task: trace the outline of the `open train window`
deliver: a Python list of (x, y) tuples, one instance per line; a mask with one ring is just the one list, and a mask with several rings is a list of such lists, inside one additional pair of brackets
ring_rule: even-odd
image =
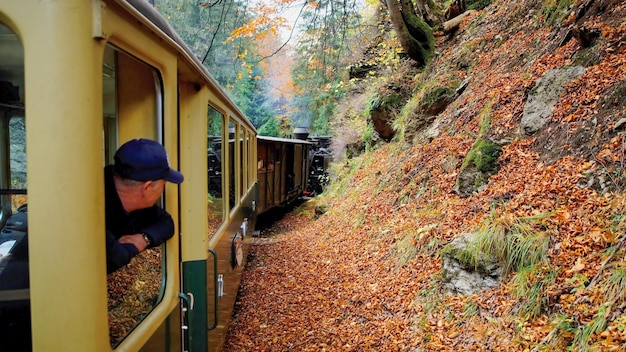
[(220, 226), (224, 219), (223, 201), (222, 188), (223, 190), (222, 168), (223, 152), (222, 143), (222, 139), (224, 128), (224, 116), (212, 106), (208, 106), (207, 127), (208, 149), (207, 153), (208, 169), (208, 194), (207, 198), (208, 206), (208, 233), (209, 237), (215, 234)]
[[(160, 141), (162, 134), (163, 108), (163, 86), (160, 72), (150, 65), (108, 44), (104, 52), (102, 73), (103, 77), (103, 150), (105, 164), (113, 164), (115, 152), (119, 146), (132, 139), (144, 138)], [(148, 314), (161, 299), (165, 288), (165, 245), (142, 251), (131, 259), (130, 263), (108, 274), (108, 299), (110, 340), (113, 347), (117, 346)], [(156, 202), (162, 208), (165, 203), (163, 197)]]
[(29, 272), (26, 208), (27, 179), (26, 174), (26, 146), (24, 92), (24, 51), (20, 40), (10, 28), (0, 23), (0, 229), (0, 339), (3, 350), (27, 350), (31, 348)]

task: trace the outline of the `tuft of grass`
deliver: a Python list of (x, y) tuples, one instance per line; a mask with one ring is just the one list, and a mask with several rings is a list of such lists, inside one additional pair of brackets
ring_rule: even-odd
[(605, 330), (608, 324), (608, 316), (610, 312), (610, 304), (606, 303), (599, 308), (595, 317), (589, 323), (580, 325), (575, 333), (572, 345), (573, 349), (577, 351), (590, 351), (591, 347), (589, 343), (593, 335), (598, 334)]
[(513, 294), (520, 302), (519, 311), (520, 315), (528, 319), (536, 319), (544, 312), (548, 304), (547, 287), (555, 281), (557, 277), (557, 271), (545, 265), (531, 265), (520, 269), (513, 278), (511, 284), (511, 290)]
[(625, 263), (623, 261), (619, 261), (611, 271), (609, 276), (606, 280), (603, 285), (603, 290), (606, 294), (607, 299), (611, 301), (622, 301), (626, 299), (626, 267), (624, 267)]
[(518, 271), (524, 268), (536, 266), (546, 261), (550, 237), (548, 233), (535, 230), (536, 225), (552, 214), (546, 214), (538, 216), (515, 218), (510, 217), (488, 220), (484, 227), (477, 232), (472, 242), (465, 250), (459, 253), (458, 259), (477, 268), (485, 257), (492, 257), (503, 265), (503, 273), (507, 274), (514, 271)]

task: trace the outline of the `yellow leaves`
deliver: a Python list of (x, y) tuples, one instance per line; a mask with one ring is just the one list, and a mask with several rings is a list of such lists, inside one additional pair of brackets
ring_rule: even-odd
[(252, 37), (257, 40), (261, 40), (269, 35), (278, 37), (279, 29), (284, 28), (290, 29), (290, 25), (285, 17), (278, 15), (279, 11), (275, 4), (262, 3), (258, 6), (252, 7), (251, 11), (257, 14), (251, 20), (239, 27), (231, 31), (231, 35), (226, 42), (231, 42), (237, 38), (244, 37)]
[(566, 272), (571, 273), (576, 273), (582, 271), (585, 267), (585, 265), (582, 259), (583, 258), (578, 258), (575, 265)]
[(588, 235), (593, 241), (593, 242), (604, 245), (604, 244), (608, 243), (612, 243), (615, 239), (615, 234), (611, 231), (604, 228), (597, 227), (593, 227), (590, 231)]

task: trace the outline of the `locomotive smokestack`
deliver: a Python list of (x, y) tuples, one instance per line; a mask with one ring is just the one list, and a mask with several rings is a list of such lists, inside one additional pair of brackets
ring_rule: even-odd
[(307, 140), (309, 134), (308, 127), (295, 127), (293, 133), (294, 138), (301, 140)]

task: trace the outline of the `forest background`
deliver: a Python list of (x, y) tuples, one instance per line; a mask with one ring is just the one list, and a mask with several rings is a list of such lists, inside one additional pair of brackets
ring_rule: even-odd
[[(258, 248), (242, 284), (240, 308), (227, 347), (233, 350), (378, 350), (401, 351), (443, 350), (518, 351), (626, 351), (626, 193), (626, 3), (622, 0), (349, 1), (314, 1), (278, 0), (261, 4), (243, 1), (153, 1), (259, 130), (260, 135), (288, 136), (294, 127), (309, 126), (313, 135), (332, 135), (335, 160), (331, 170), (331, 187), (292, 216), (306, 223), (296, 231), (284, 230), (288, 237)], [(291, 33), (280, 11), (294, 5), (300, 24), (286, 44), (281, 28)], [(467, 290), (455, 277), (452, 269), (457, 268), (490, 283)]]
[(349, 66), (350, 52), (349, 43), (362, 25), (363, 7), (370, 6), (363, 1), (283, 1), (279, 0), (251, 1), (223, 0), (207, 1), (153, 0), (154, 7), (163, 14), (199, 59), (226, 90), (262, 135), (281, 137), (290, 136), (294, 127), (310, 127), (312, 133), (318, 135), (329, 135), (329, 124), (337, 104), (337, 100), (344, 92), (342, 88), (342, 72)]

